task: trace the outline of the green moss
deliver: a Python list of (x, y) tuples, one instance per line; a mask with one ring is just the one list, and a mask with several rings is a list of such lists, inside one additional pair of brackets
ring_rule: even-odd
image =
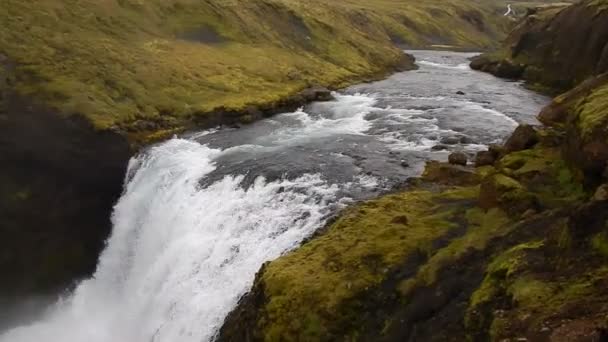
[(495, 296), (500, 293), (505, 279), (513, 277), (522, 267), (525, 263), (525, 254), (527, 250), (540, 248), (544, 245), (543, 241), (532, 241), (515, 246), (499, 255), (491, 262), (487, 268), (484, 280), (478, 289), (472, 294), (469, 306), (469, 310), (473, 310), (477, 307), (494, 299)]
[(578, 118), (578, 126), (584, 139), (585, 138), (589, 138), (595, 133), (604, 131), (605, 126), (608, 121), (608, 84), (595, 89), (586, 97), (580, 100), (578, 104), (575, 106), (574, 111)]
[(436, 251), (426, 263), (420, 267), (415, 277), (403, 281), (399, 286), (399, 290), (405, 298), (416, 288), (422, 286), (429, 285), (435, 282), (437, 277), (438, 271), (457, 260), (463, 255), (471, 249), (478, 250), (483, 250), (491, 239), (507, 234), (510, 230), (508, 224), (510, 221), (506, 214), (500, 209), (492, 209), (486, 212), (478, 208), (470, 209), (466, 212), (467, 227), (468, 227), (466, 234), (451, 241), (449, 245)]
[(591, 244), (591, 245), (596, 252), (605, 257), (608, 257), (608, 233), (604, 232), (601, 232), (592, 237)]
[(524, 186), (527, 191), (537, 197), (542, 205), (546, 207), (555, 207), (585, 198), (586, 194), (584, 191), (582, 183), (575, 177), (575, 173), (570, 169), (562, 157), (559, 148), (552, 148), (537, 146), (535, 148), (511, 153), (502, 158), (497, 166), (501, 171), (508, 170), (509, 174), (520, 181)]

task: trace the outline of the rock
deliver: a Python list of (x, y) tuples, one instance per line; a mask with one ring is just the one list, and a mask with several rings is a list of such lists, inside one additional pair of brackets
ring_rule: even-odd
[(302, 90), (301, 95), (308, 101), (328, 101), (335, 100), (330, 90), (324, 87), (317, 86)]
[(595, 201), (608, 201), (608, 184), (601, 184), (597, 189), (592, 199)]
[(494, 164), (496, 160), (496, 154), (490, 151), (481, 151), (477, 153), (475, 160), (475, 166), (478, 167), (492, 165)]
[(495, 157), (497, 159), (504, 155), (505, 151), (503, 146), (496, 144), (493, 144), (489, 145), (488, 151), (492, 153)]
[(441, 144), (437, 145), (436, 145), (431, 148), (432, 151), (441, 151), (449, 149), (449, 147), (445, 145)]
[(461, 142), (459, 137), (445, 137), (440, 140), (441, 145), (442, 144), (449, 145), (455, 145)]
[(404, 225), (408, 225), (409, 222), (407, 216), (403, 215), (402, 215), (394, 217), (391, 221), (391, 223), (396, 224)]
[(466, 154), (462, 152), (455, 152), (451, 154), (450, 154), (448, 158), (450, 164), (466, 166), (468, 159)]
[(426, 165), (422, 178), (426, 181), (449, 185), (461, 185), (465, 186), (478, 184), (481, 178), (474, 170), (460, 165), (455, 165), (433, 161), (429, 161)]
[(532, 147), (539, 142), (539, 138), (537, 133), (535, 129), (531, 126), (526, 124), (520, 124), (515, 130), (505, 143), (504, 148), (506, 152), (514, 152), (523, 150), (528, 149)]
[(457, 91), (456, 94), (459, 95), (465, 95), (465, 93), (461, 91)]
[(461, 136), (459, 139), (460, 143), (463, 144), (471, 144), (476, 143), (469, 137), (465, 136)]
[(407, 161), (403, 161), (399, 164), (403, 167), (406, 168), (410, 167), (410, 165)]

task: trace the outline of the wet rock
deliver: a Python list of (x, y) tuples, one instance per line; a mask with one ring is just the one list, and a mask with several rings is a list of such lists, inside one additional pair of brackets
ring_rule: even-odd
[(306, 101), (328, 101), (335, 100), (330, 90), (324, 87), (316, 86), (303, 90), (300, 95), (304, 97)]
[(475, 141), (469, 137), (465, 136), (461, 136), (459, 139), (459, 142), (462, 144), (471, 144), (475, 143)]
[(432, 151), (439, 151), (448, 150), (449, 148), (448, 146), (441, 144), (437, 145), (436, 145), (431, 148)]
[(599, 186), (595, 192), (593, 199), (595, 201), (608, 201), (608, 184), (603, 184)]
[(494, 164), (496, 160), (496, 154), (490, 151), (481, 151), (476, 154), (475, 162), (475, 166), (478, 167), (492, 165)]
[(407, 161), (403, 161), (399, 164), (403, 167), (406, 168), (410, 167), (410, 165)]
[(455, 145), (459, 143), (460, 143), (461, 139), (458, 137), (445, 137), (440, 140), (441, 145), (442, 144), (449, 145)]
[(468, 158), (466, 154), (462, 152), (455, 152), (451, 154), (450, 154), (448, 158), (450, 164), (456, 165), (460, 165), (464, 166), (468, 163)]
[(492, 144), (488, 146), (488, 151), (492, 153), (496, 159), (497, 159), (504, 155), (505, 154), (505, 150), (503, 146), (496, 144)]
[(531, 126), (526, 124), (520, 124), (515, 130), (505, 143), (504, 148), (506, 152), (514, 152), (523, 150), (528, 149), (532, 147), (539, 142), (539, 138), (537, 133), (535, 129)]
[(466, 94), (462, 91), (457, 91), (456, 94), (459, 95), (464, 95)]

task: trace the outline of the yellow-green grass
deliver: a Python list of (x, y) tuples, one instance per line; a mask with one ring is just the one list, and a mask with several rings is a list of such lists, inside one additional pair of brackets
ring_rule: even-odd
[(97, 128), (126, 127), (138, 120), (154, 121), (166, 128), (174, 128), (217, 109), (240, 110), (251, 105), (268, 105), (314, 84), (339, 87), (385, 73), (401, 61), (401, 52), (392, 42), (398, 42), (418, 47), (439, 43), (478, 49), (492, 45), (505, 29), (505, 22), (495, 14), (493, 2), (466, 0), (441, 1), (387, 0), (351, 0), (338, 2), (291, 0), (35, 0), (31, 1), (5, 0), (0, 3), (0, 53), (8, 59), (10, 67), (3, 70), (10, 88), (65, 115), (80, 114), (90, 119)]

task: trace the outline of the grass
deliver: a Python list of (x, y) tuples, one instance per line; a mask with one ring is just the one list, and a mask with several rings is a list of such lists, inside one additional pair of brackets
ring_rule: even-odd
[(183, 0), (80, 0), (7, 0), (0, 3), (0, 21), (4, 24), (0, 34), (0, 52), (17, 66), (8, 73), (9, 86), (19, 93), (51, 107), (65, 115), (79, 114), (89, 118), (99, 130), (113, 127), (130, 128), (139, 120), (151, 121), (166, 129), (171, 129), (218, 109), (240, 110), (251, 105), (268, 105), (313, 84), (341, 87), (385, 72), (400, 62), (402, 56), (391, 40), (418, 47), (439, 43), (478, 49), (490, 46), (503, 32), (506, 24), (494, 14), (495, 3), (459, 0), (445, 1), (350, 0), (337, 2), (289, 0), (213, 0), (205, 1)]

